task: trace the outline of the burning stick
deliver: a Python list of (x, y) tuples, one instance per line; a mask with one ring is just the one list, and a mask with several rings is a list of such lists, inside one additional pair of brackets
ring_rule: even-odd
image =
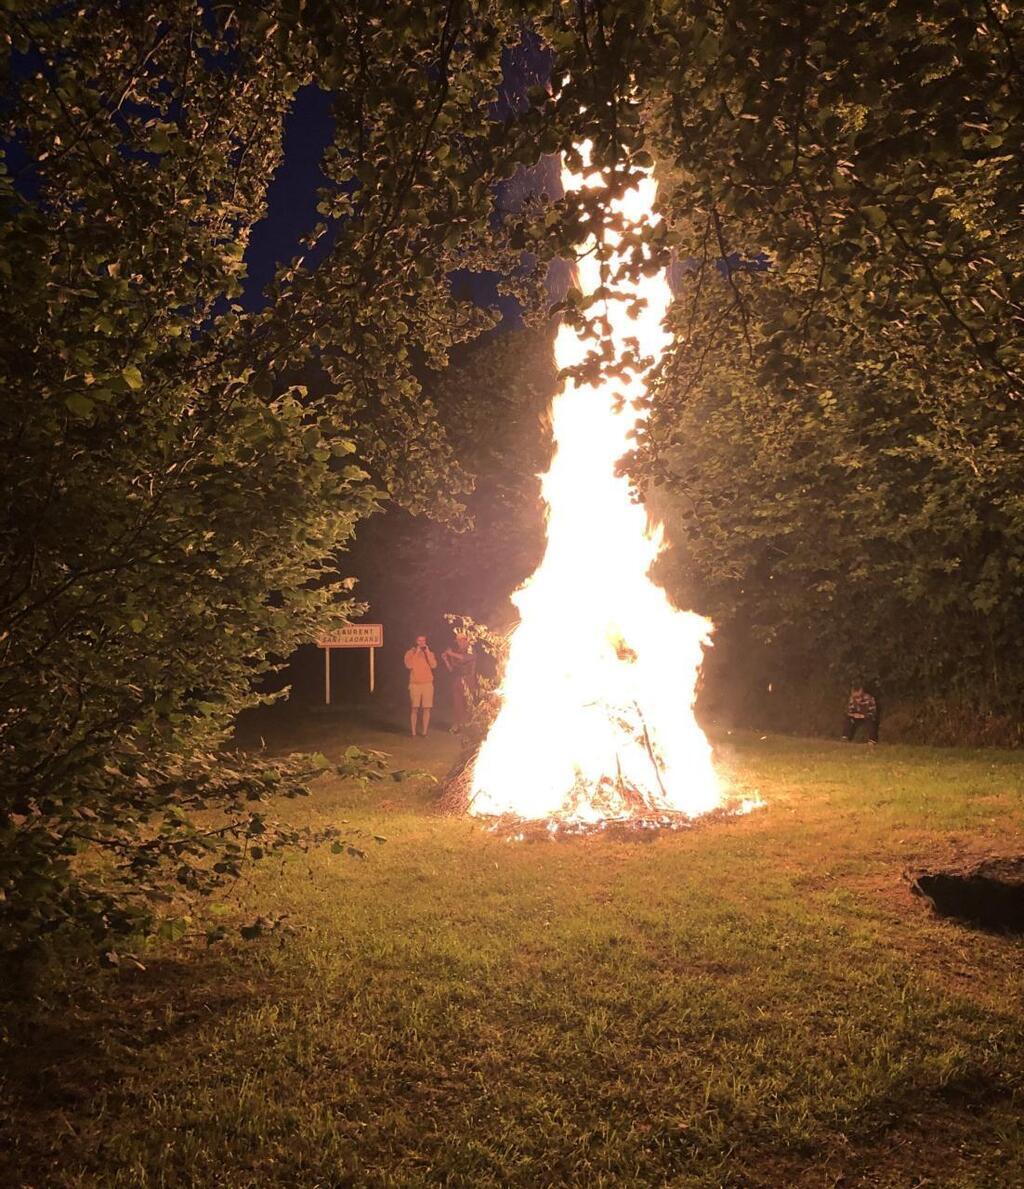
[(662, 794), (666, 801), (668, 800), (668, 794), (663, 783), (660, 766), (654, 752), (646, 722), (641, 711), (639, 705), (636, 707), (643, 729), (643, 736), (646, 749), (656, 776), (657, 781)]

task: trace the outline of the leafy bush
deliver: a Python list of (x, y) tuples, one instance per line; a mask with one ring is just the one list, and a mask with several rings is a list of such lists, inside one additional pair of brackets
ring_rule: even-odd
[[(3, 135), (11, 166), (0, 173), (0, 370), (4, 389), (0, 425), (6, 497), (0, 523), (0, 948), (76, 920), (96, 931), (139, 927), (164, 897), (214, 887), (255, 853), (311, 840), (252, 809), (274, 794), (298, 794), (312, 770), (307, 762), (230, 759), (218, 751), (238, 711), (257, 700), (254, 681), (303, 641), (359, 612), (339, 559), (357, 524), (388, 494), (410, 510), (457, 522), (469, 484), (416, 377), (424, 364), (442, 369), (449, 346), (493, 324), (493, 314), (453, 297), (446, 275), (461, 264), (499, 265), (505, 247), (489, 226), (492, 178), (512, 168), (491, 135), (502, 44), (520, 33), (496, 4), (476, 6), (449, 21), (425, 19), (421, 6), (344, 5), (330, 11), (291, 5), (198, 7), (165, 0), (143, 6), (106, 0), (74, 9), (15, 2), (5, 8), (3, 28), (11, 52)], [(315, 83), (333, 91), (334, 138), (325, 155), (319, 224), (307, 238), (324, 256), (314, 271), (295, 261), (281, 269), (267, 293), (242, 302), (249, 234), (265, 213), (267, 188), (281, 159), (285, 119), (300, 88)], [(195, 826), (193, 809), (225, 809), (223, 826)], [(80, 852), (89, 846), (105, 857), (103, 882)]]

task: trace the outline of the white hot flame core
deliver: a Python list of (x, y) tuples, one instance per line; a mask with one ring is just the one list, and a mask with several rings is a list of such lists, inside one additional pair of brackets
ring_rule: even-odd
[[(470, 808), (474, 814), (586, 822), (667, 814), (701, 815), (721, 805), (725, 795), (714, 770), (710, 745), (693, 717), (695, 688), (712, 624), (701, 616), (676, 610), (647, 575), (661, 548), (661, 527), (650, 528), (644, 508), (632, 500), (628, 480), (614, 473), (640, 415), (631, 403), (645, 392), (646, 372), (582, 387), (570, 379), (554, 400), (552, 411), (555, 456), (541, 486), (548, 513), (546, 552), (536, 572), (512, 598), (520, 613), (501, 687), (502, 706), (474, 765)], [(639, 341), (639, 354), (657, 361), (671, 339), (662, 325), (671, 297), (667, 278), (660, 273), (635, 283), (615, 282), (616, 295), (604, 303), (616, 355), (631, 337)], [(653, 222), (656, 183), (649, 177), (612, 206), (630, 226)], [(594, 344), (563, 323), (556, 338), (556, 361), (562, 369), (582, 361)], [(580, 259), (580, 288), (591, 294), (600, 283), (596, 252)], [(602, 185), (598, 176), (562, 172), (566, 190)], [(605, 231), (613, 277), (618, 266), (619, 234)], [(637, 297), (645, 303), (641, 309), (630, 308)]]

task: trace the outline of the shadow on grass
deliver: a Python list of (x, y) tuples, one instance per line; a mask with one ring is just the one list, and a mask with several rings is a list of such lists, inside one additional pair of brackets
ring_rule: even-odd
[[(244, 976), (252, 971), (237, 953), (213, 953), (192, 949), (180, 958), (158, 957), (138, 967), (109, 971), (86, 967), (64, 967), (60, 989), (49, 988), (42, 994), (30, 994), (30, 985), (6, 986), (0, 1005), (0, 1184), (11, 1185), (63, 1185), (66, 1162), (73, 1164), (98, 1156), (103, 1117), (127, 1110), (136, 1113), (128, 1083), (142, 1071), (159, 1069), (203, 1030), (221, 1028), (231, 1016), (265, 1000), (269, 989)], [(35, 981), (43, 986), (48, 970), (41, 970)]]
[(408, 732), (408, 722), (402, 708), (388, 705), (378, 706), (334, 706), (284, 702), (245, 711), (238, 719), (233, 738), (234, 745), (249, 750), (268, 749), (274, 752), (321, 748), (326, 741), (329, 745), (340, 738), (366, 745), (367, 736), (404, 737)]
[(0, 1019), (4, 1041), (3, 1083), (8, 1094), (24, 1106), (47, 1109), (87, 1102), (98, 1087), (108, 1089), (120, 1074), (135, 1066), (140, 1053), (213, 1022), (256, 998), (252, 983), (240, 978), (238, 957), (192, 950), (181, 958), (160, 958), (120, 971), (69, 971), (65, 986), (44, 996), (30, 994), (31, 985), (23, 983), (0, 1001)]

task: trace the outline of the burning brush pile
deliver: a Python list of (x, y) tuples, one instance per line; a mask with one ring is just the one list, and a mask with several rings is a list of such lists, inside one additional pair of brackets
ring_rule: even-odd
[[(548, 513), (546, 550), (538, 570), (513, 597), (521, 619), (511, 638), (499, 694), (501, 707), (479, 749), (448, 779), (442, 805), (448, 812), (468, 812), (502, 824), (531, 823), (547, 832), (578, 832), (619, 826), (674, 827), (712, 813), (743, 811), (752, 804), (730, 796), (713, 765), (711, 747), (693, 715), (696, 686), (712, 623), (695, 614), (677, 610), (647, 575), (661, 548), (661, 526), (653, 526), (615, 466), (629, 448), (647, 375), (670, 341), (662, 324), (672, 295), (663, 273), (634, 282), (615, 276), (623, 261), (615, 252), (622, 236), (606, 229), (602, 240), (613, 283), (601, 310), (616, 359), (631, 351), (649, 364), (625, 377), (585, 384), (569, 378), (552, 404), (554, 458), (541, 486)], [(628, 228), (654, 221), (655, 182), (649, 177), (611, 206)], [(555, 342), (559, 368), (578, 366), (598, 344), (563, 324)], [(579, 280), (583, 293), (593, 293), (600, 283), (600, 265), (592, 242), (580, 251)], [(563, 173), (566, 190), (601, 185), (599, 176)]]

